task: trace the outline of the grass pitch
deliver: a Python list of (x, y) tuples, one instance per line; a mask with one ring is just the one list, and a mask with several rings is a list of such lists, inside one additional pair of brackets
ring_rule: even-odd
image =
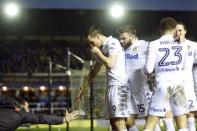
[[(90, 131), (90, 120), (82, 120), (78, 119), (76, 120), (75, 120), (69, 123), (69, 131)], [(18, 128), (16, 131), (49, 131), (49, 125), (45, 124), (38, 124), (34, 125), (31, 125), (23, 127)], [(67, 125), (65, 122), (64, 124), (58, 125), (51, 125), (51, 131), (66, 131), (67, 127)], [(97, 124), (96, 119), (94, 122), (94, 131), (110, 131), (110, 126), (106, 127), (107, 126), (103, 127)], [(139, 131), (143, 131), (143, 127), (145, 126), (138, 126)], [(165, 129), (162, 125), (161, 127), (161, 131), (165, 131)]]
[[(69, 124), (69, 131), (90, 131), (90, 120), (75, 120), (71, 122)], [(16, 131), (48, 131), (49, 125), (45, 124), (35, 124), (37, 125), (32, 125), (18, 128)], [(54, 131), (66, 131), (67, 125), (65, 122), (64, 124), (58, 125), (51, 125), (51, 130)], [(95, 120), (94, 122), (94, 131), (109, 131), (110, 129), (110, 127), (99, 127), (96, 122)]]

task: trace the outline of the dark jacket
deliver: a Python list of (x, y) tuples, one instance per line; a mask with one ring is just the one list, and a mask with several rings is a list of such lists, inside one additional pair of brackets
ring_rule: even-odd
[(29, 113), (24, 110), (17, 112), (12, 108), (0, 108), (0, 131), (13, 131), (22, 124), (24, 123), (41, 124), (61, 124), (63, 123), (63, 119), (64, 117), (57, 116), (51, 115), (41, 114)]

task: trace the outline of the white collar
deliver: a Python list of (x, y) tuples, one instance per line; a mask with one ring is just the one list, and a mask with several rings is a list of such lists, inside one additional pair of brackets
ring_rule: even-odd
[(110, 39), (112, 39), (112, 36), (109, 36), (103, 43), (100, 48), (102, 49), (106, 46)]

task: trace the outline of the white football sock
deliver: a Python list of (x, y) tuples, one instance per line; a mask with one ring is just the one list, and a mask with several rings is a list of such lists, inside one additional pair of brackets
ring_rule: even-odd
[(178, 131), (188, 131), (188, 129), (186, 128), (182, 128), (184, 129), (178, 129)]
[(166, 128), (166, 131), (175, 131), (174, 123), (173, 122), (173, 118), (163, 118), (163, 122)]
[(194, 117), (190, 117), (187, 119), (188, 129), (190, 131), (196, 131), (195, 122), (195, 121)]
[(161, 131), (161, 129), (159, 125), (160, 124), (156, 124), (154, 131)]

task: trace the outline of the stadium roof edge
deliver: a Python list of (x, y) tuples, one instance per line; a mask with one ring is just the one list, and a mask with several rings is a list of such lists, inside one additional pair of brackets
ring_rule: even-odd
[[(197, 1), (195, 0), (162, 0), (164, 1), (158, 0), (123, 0), (125, 1), (121, 0), (15, 0), (16, 2), (20, 2), (21, 6), (24, 8), (43, 9), (88, 9), (92, 9), (96, 10), (105, 9), (103, 10), (108, 9), (111, 4), (116, 3), (121, 3), (126, 6), (126, 9), (129, 10), (150, 10), (161, 11), (159, 10), (168, 11), (197, 11), (196, 4), (197, 6)], [(10, 1), (8, 0), (1, 0), (0, 3), (1, 8), (4, 3)]]

